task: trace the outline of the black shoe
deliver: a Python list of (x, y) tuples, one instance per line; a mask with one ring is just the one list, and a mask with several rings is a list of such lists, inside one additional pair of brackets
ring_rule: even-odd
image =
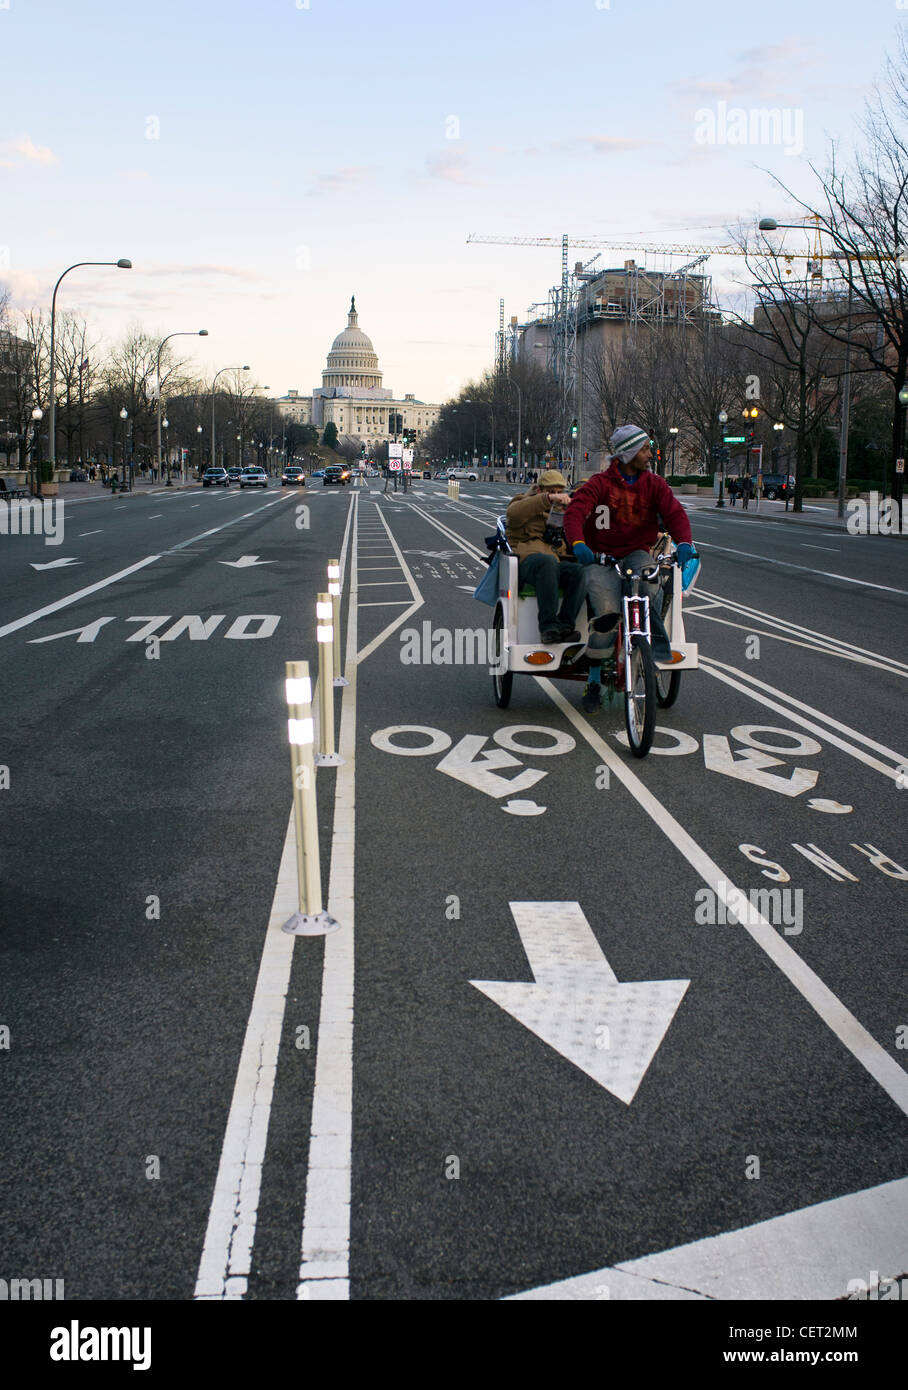
[(561, 628), (548, 628), (541, 632), (541, 640), (543, 644), (548, 645), (561, 643), (563, 640)]
[(560, 641), (567, 643), (576, 643), (582, 641), (582, 633), (577, 629), (566, 626), (562, 626)]

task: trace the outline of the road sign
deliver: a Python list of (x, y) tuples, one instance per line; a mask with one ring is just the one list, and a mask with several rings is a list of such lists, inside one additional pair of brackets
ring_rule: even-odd
[(904, 474), (905, 470), (905, 458), (898, 458), (896, 461), (896, 473)]
[(400, 471), (401, 465), (399, 459), (389, 458), (389, 471)]
[(390, 442), (388, 447), (389, 451), (389, 459), (400, 459), (402, 456), (403, 446), (401, 442)]
[(403, 471), (412, 471), (412, 462), (408, 460), (403, 460)]
[(404, 448), (402, 454), (402, 458), (404, 462), (405, 466), (410, 465), (414, 462), (415, 452), (413, 449)]
[(746, 442), (745, 436), (723, 436), (723, 444), (733, 444)]

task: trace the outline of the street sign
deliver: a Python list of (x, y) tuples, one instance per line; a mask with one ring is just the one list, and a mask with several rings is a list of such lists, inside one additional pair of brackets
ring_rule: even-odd
[(412, 461), (404, 459), (403, 464), (403, 471), (412, 471)]
[(412, 449), (404, 448), (402, 454), (402, 458), (404, 462), (405, 466), (410, 465), (414, 462), (415, 451)]
[(741, 443), (746, 442), (746, 436), (723, 436), (723, 443), (728, 444)]
[(400, 461), (393, 458), (389, 458), (389, 471), (400, 471), (401, 466)]
[(896, 461), (896, 473), (903, 474), (905, 471), (905, 458), (898, 458)]
[(390, 442), (388, 447), (389, 451), (389, 459), (400, 459), (402, 455), (403, 446), (401, 442)]

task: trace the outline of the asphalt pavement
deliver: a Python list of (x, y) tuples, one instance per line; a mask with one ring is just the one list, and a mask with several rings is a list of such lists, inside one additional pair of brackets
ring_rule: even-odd
[[(700, 655), (643, 761), (629, 757), (620, 705), (583, 715), (580, 683), (517, 675), (509, 708), (495, 707), (485, 645), (491, 610), (472, 599), (488, 536), (513, 487), (419, 482), (406, 494), (367, 489), (175, 490), (68, 500), (58, 535), (0, 535), (0, 622), (4, 683), (0, 1024), (5, 1024), (0, 1191), (6, 1267), (12, 1275), (63, 1279), (72, 1300), (836, 1299), (908, 1268), (905, 794), (908, 552), (890, 537), (850, 537), (829, 520), (689, 507), (703, 565), (684, 617)], [(279, 931), (293, 897), (292, 793), (283, 684), (285, 660), (318, 662), (314, 603), (331, 558), (342, 557), (344, 688), (334, 692), (341, 765), (316, 774), (321, 866), (336, 934), (294, 939)], [(753, 895), (746, 923), (735, 917), (736, 894)]]

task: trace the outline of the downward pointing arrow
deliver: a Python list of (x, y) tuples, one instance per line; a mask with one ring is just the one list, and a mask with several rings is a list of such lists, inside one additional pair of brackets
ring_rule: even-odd
[(473, 985), (626, 1105), (631, 1103), (689, 985), (689, 979), (619, 984), (577, 902), (510, 903), (535, 980), (533, 984), (471, 980)]
[(61, 558), (45, 564), (32, 563), (31, 567), (37, 570), (45, 570), (53, 568), (58, 568), (80, 563), (75, 558)]
[(232, 567), (243, 568), (272, 563), (272, 561), (260, 560), (257, 556), (251, 555), (245, 555), (234, 561), (220, 561), (218, 562)]

